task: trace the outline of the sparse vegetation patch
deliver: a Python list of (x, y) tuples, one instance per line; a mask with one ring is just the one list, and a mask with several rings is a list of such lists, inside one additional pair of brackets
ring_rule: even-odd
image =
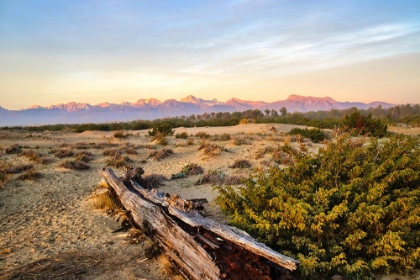
[(197, 185), (205, 184), (207, 183), (215, 185), (235, 185), (240, 184), (244, 177), (240, 176), (232, 175), (227, 175), (222, 172), (214, 170), (211, 170), (207, 172), (200, 176), (194, 184)]
[(249, 161), (242, 159), (238, 159), (236, 160), (235, 160), (233, 164), (230, 166), (228, 167), (233, 168), (248, 168), (252, 166), (252, 165)]
[(188, 138), (188, 136), (187, 132), (183, 132), (181, 133), (177, 133), (175, 134), (175, 138), (186, 139)]
[(22, 146), (18, 144), (14, 144), (10, 146), (5, 149), (5, 153), (8, 154), (17, 154), (21, 152), (22, 150)]
[(153, 151), (152, 150), (149, 154), (148, 159), (151, 158), (152, 158), (159, 161), (160, 160), (165, 158), (174, 153), (171, 149), (165, 148), (162, 149)]
[(227, 152), (227, 149), (218, 145), (206, 142), (204, 142), (200, 144), (199, 150), (201, 150), (203, 151), (203, 155), (214, 156), (220, 155), (223, 151)]
[(144, 187), (148, 189), (157, 188), (163, 185), (163, 181), (164, 182), (169, 180), (163, 175), (159, 174), (150, 174), (142, 177), (143, 181)]
[(194, 163), (190, 163), (186, 165), (185, 165), (179, 173), (173, 174), (172, 173), (171, 179), (177, 179), (184, 178), (191, 175), (195, 175), (202, 174), (204, 173), (204, 169), (199, 165)]
[(63, 150), (59, 150), (54, 154), (57, 158), (61, 158), (70, 157), (74, 156), (74, 155), (73, 151), (65, 149), (61, 149)]
[(89, 169), (89, 164), (88, 166), (85, 162), (76, 160), (67, 160), (63, 162), (59, 165), (59, 167), (67, 169), (76, 170), (84, 170)]

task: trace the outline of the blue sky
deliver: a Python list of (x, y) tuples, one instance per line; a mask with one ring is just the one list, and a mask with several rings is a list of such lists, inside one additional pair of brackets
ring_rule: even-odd
[(74, 101), (95, 104), (105, 101), (119, 103), (123, 101), (134, 102), (140, 98), (179, 99), (190, 94), (207, 99), (214, 98), (224, 101), (232, 97), (250, 100), (275, 101), (285, 99), (291, 94), (314, 96), (330, 96), (339, 101), (360, 101), (367, 102), (379, 100), (397, 103), (420, 103), (420, 5), (420, 1), (201, 1), (35, 1), (1, 0), (0, 5), (0, 106), (10, 109), (21, 109), (35, 104), (46, 105)]

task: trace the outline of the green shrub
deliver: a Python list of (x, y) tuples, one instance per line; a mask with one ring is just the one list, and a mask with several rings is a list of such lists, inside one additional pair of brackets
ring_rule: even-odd
[(194, 136), (198, 137), (202, 139), (207, 139), (211, 137), (210, 134), (207, 133), (203, 131), (201, 131), (195, 134), (197, 135)]
[(300, 135), (306, 138), (307, 138), (311, 139), (314, 143), (318, 143), (326, 139), (327, 139), (327, 135), (320, 129), (316, 128), (314, 129), (310, 129), (304, 128), (306, 129), (296, 128), (297, 127), (294, 128), (287, 133), (290, 135)]
[(120, 130), (118, 131), (117, 131), (112, 135), (116, 138), (126, 138), (131, 135), (127, 133), (123, 133), (125, 132)]
[(163, 123), (159, 125), (152, 128), (152, 130), (148, 131), (148, 135), (153, 137), (157, 136), (158, 133), (162, 134), (162, 137), (169, 136), (173, 135), (175, 131), (173, 130), (171, 125), (166, 123)]
[(186, 165), (185, 165), (179, 173), (173, 174), (171, 176), (171, 180), (173, 179), (177, 179), (184, 178), (191, 175), (195, 175), (202, 174), (204, 173), (204, 169), (199, 165), (194, 163), (190, 163)]
[(216, 201), (224, 212), (229, 215), (232, 224), (241, 228), (273, 248), (300, 261), (300, 269), (305, 279), (324, 279), (337, 273), (349, 279), (365, 279), (376, 273), (403, 272), (420, 267), (420, 151), (416, 139), (398, 134), (381, 146), (375, 138), (367, 145), (361, 141), (354, 142), (347, 136), (341, 136), (335, 143), (331, 142), (315, 156), (289, 151), (293, 161), (292, 166), (284, 169), (272, 167), (267, 175), (262, 171), (245, 180), (245, 185), (236, 189), (229, 187), (217, 187), (219, 194)]
[(187, 132), (183, 132), (181, 133), (177, 133), (175, 134), (175, 138), (183, 139), (187, 139), (188, 137), (188, 136)]
[(383, 137), (387, 135), (387, 124), (379, 119), (373, 119), (371, 112), (366, 116), (361, 114), (359, 110), (352, 113), (345, 115), (342, 120), (342, 124), (345, 131), (349, 131), (355, 135), (370, 135), (376, 137)]

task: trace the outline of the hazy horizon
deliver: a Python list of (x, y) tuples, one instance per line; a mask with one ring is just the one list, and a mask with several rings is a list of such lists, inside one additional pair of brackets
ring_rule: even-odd
[(245, 100), (272, 102), (285, 99), (290, 95), (329, 97), (341, 102), (365, 102), (381, 101), (396, 104), (420, 103), (420, 1), (327, 1), (320, 3), (309, 1), (255, 1), (239, 0), (199, 2), (195, 1), (51, 1), (4, 0), (0, 2), (0, 106), (10, 110), (17, 110), (36, 105), (45, 106), (62, 103), (77, 102), (95, 105), (102, 102), (119, 103), (124, 101), (135, 102), (139, 99), (155, 98), (159, 100), (178, 99), (191, 95), (201, 98), (225, 101), (233, 97)]

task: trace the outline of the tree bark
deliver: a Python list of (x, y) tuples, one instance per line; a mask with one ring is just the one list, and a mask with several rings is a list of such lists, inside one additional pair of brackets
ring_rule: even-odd
[(122, 180), (116, 176), (110, 168), (100, 169), (101, 176), (106, 180), (136, 226), (149, 233), (158, 244), (167, 258), (177, 267), (182, 275), (188, 279), (299, 279), (292, 272), (297, 269), (298, 261), (283, 255), (258, 242), (241, 230), (221, 224), (199, 215), (197, 202), (186, 201), (176, 196), (166, 197), (155, 189), (148, 191), (131, 179), (131, 185), (126, 186)]

